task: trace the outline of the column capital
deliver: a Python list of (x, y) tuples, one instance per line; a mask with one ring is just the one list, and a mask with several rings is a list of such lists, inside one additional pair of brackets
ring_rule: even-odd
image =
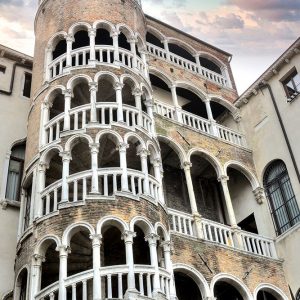
[(133, 36), (131, 36), (131, 37), (127, 39), (127, 42), (131, 44), (134, 44), (132, 43), (136, 44), (137, 42), (137, 38)]
[(95, 82), (90, 82), (89, 85), (89, 90), (90, 92), (95, 91), (97, 91), (98, 87), (98, 84)]
[(125, 244), (127, 243), (131, 243), (132, 245), (133, 241), (133, 238), (136, 237), (136, 232), (131, 231), (127, 230), (125, 230), (122, 235), (121, 239), (124, 240)]
[(89, 37), (94, 36), (96, 36), (96, 29), (92, 28), (90, 28), (89, 27), (88, 32)]
[(150, 98), (150, 99), (145, 100), (144, 103), (146, 107), (154, 107), (154, 100)]
[(192, 167), (192, 163), (187, 161), (183, 162), (183, 163), (181, 167), (183, 169), (187, 171), (189, 171)]
[(114, 30), (110, 35), (110, 37), (114, 37), (119, 35), (120, 33), (120, 31), (118, 30)]
[(62, 161), (65, 162), (63, 161), (68, 161), (72, 160), (72, 156), (70, 151), (64, 151), (66, 152), (62, 152), (58, 155), (61, 157), (62, 157)]
[(223, 175), (222, 175), (218, 177), (218, 182), (225, 182), (229, 181), (229, 176)]
[(99, 147), (100, 147), (99, 143), (92, 143), (94, 144), (89, 144), (89, 148), (91, 149), (91, 153), (98, 153), (99, 151)]
[(253, 193), (256, 200), (258, 204), (263, 204), (265, 200), (265, 192), (264, 188), (260, 187), (257, 187), (254, 191), (253, 189)]
[(168, 86), (171, 90), (172, 92), (172, 90), (176, 90), (177, 86), (175, 83), (173, 84), (172, 84)]
[(138, 96), (141, 97), (142, 96), (142, 92), (141, 89), (137, 88), (136, 88), (132, 91), (132, 95), (134, 96)]
[(71, 253), (71, 250), (70, 246), (61, 245), (57, 247), (56, 250), (56, 251), (60, 252), (59, 253), (60, 258), (62, 256), (68, 256), (69, 253)]
[(145, 236), (145, 242), (146, 240), (149, 244), (150, 245), (157, 245), (157, 241), (161, 240), (160, 239), (160, 236), (154, 233), (151, 233)]
[(114, 89), (115, 91), (120, 90), (122, 90), (124, 86), (124, 84), (119, 82), (116, 82), (113, 87), (114, 87)]
[(53, 105), (53, 103), (52, 103), (47, 100), (44, 100), (42, 101), (43, 109), (48, 109), (49, 110)]
[(89, 236), (92, 241), (93, 246), (100, 246), (102, 243), (102, 235), (100, 234), (90, 234), (90, 236)]
[(63, 91), (62, 92), (62, 93), (65, 97), (69, 97), (67, 96), (72, 97), (72, 93), (73, 94), (71, 89), (67, 89)]
[(144, 157), (148, 157), (149, 154), (150, 156), (150, 151), (145, 148), (140, 148), (142, 149), (138, 149), (137, 154), (139, 156), (142, 158)]
[(66, 42), (72, 42), (72, 44), (75, 40), (75, 38), (73, 36), (69, 35), (67, 35), (65, 39), (66, 39)]
[(173, 243), (169, 240), (170, 241), (165, 241), (160, 244), (160, 247), (162, 247), (165, 253), (166, 252), (171, 252), (173, 248)]
[(46, 168), (47, 170), (49, 168), (49, 164), (48, 164), (44, 162), (40, 162), (38, 166), (38, 171), (41, 172), (46, 172)]
[(236, 109), (235, 111), (231, 113), (232, 117), (233, 117), (235, 122), (239, 123), (241, 121), (242, 117), (239, 109)]
[(211, 101), (211, 100), (210, 96), (206, 96), (205, 100), (204, 98), (203, 101), (205, 103), (210, 103)]
[(129, 144), (125, 143), (121, 143), (115, 148), (120, 152), (127, 152), (125, 151), (129, 148)]
[(47, 53), (52, 53), (54, 49), (52, 45), (47, 45), (46, 50)]
[(152, 159), (151, 162), (154, 168), (155, 167), (162, 167), (162, 163), (160, 158), (154, 158), (156, 159)]
[(169, 39), (167, 38), (165, 38), (161, 40), (161, 43), (168, 43), (169, 41)]
[(33, 254), (32, 257), (32, 265), (35, 266), (41, 266), (43, 262), (47, 261), (45, 260), (47, 259), (43, 256), (39, 254)]

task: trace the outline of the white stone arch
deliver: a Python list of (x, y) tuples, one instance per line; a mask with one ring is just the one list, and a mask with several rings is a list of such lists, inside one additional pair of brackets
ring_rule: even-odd
[(59, 90), (62, 95), (66, 90), (66, 88), (62, 85), (58, 85), (51, 87), (45, 96), (44, 101), (44, 103), (46, 103), (50, 105), (52, 105), (54, 99), (57, 94), (57, 93)]
[(239, 292), (243, 298), (243, 300), (253, 300), (253, 297), (249, 289), (240, 279), (233, 275), (226, 273), (220, 273), (216, 275), (215, 275), (212, 280), (210, 285), (211, 295), (214, 295), (214, 289), (215, 285), (218, 281), (222, 281), (227, 283), (235, 287)]
[(190, 83), (183, 81), (176, 81), (175, 84), (177, 88), (183, 88), (191, 91), (199, 97), (202, 101), (202, 102), (207, 98), (207, 94), (205, 93), (199, 88), (191, 83)]
[(147, 84), (143, 83), (141, 83), (140, 88), (143, 94), (145, 94), (146, 101), (147, 100), (149, 100), (153, 98), (152, 92), (153, 93), (152, 89), (148, 84), (147, 82)]
[(146, 52), (147, 47), (145, 42), (141, 35), (138, 33), (135, 34), (137, 42), (137, 46), (139, 50), (145, 50)]
[(214, 55), (205, 51), (198, 51), (197, 54), (200, 58), (202, 57), (207, 59), (211, 61), (217, 65), (219, 68), (220, 66), (220, 68), (222, 72), (222, 68), (227, 68), (226, 64), (223, 62), (218, 58)]
[(78, 74), (69, 79), (66, 86), (67, 89), (73, 91), (74, 88), (78, 83), (86, 81), (88, 85), (89, 84), (93, 82), (90, 76), (89, 76), (85, 74)]
[(61, 245), (61, 242), (59, 237), (56, 235), (52, 234), (44, 236), (40, 241), (39, 241), (34, 250), (34, 254), (37, 255), (44, 256), (48, 248), (51, 244), (51, 243), (55, 242), (57, 250)]
[(27, 263), (26, 265), (22, 266), (20, 270), (18, 272), (15, 278), (14, 291), (13, 299), (19, 300), (21, 290), (20, 289), (19, 283), (20, 279), (20, 275), (26, 270), (27, 274), (27, 277), (26, 282), (27, 280), (26, 287), (26, 294), (25, 298), (27, 299), (29, 294), (30, 280), (30, 269)]
[(146, 149), (146, 145), (144, 141), (137, 133), (133, 132), (129, 132), (125, 134), (124, 138), (124, 142), (128, 144), (128, 141), (132, 138), (133, 138), (137, 139), (140, 143), (141, 147)]
[(154, 227), (153, 226), (150, 221), (146, 218), (142, 216), (135, 216), (130, 222), (130, 226), (129, 224), (130, 231), (134, 232), (134, 226), (136, 225), (141, 228), (141, 229), (144, 233), (145, 236), (149, 235), (147, 234), (151, 234), (155, 233)]
[(105, 129), (97, 133), (96, 138), (95, 136), (95, 141), (96, 143), (100, 143), (101, 138), (105, 135), (109, 135), (113, 137), (113, 139), (116, 144), (117, 145), (123, 143), (123, 139), (119, 133), (113, 130), (109, 129)]
[(151, 74), (156, 76), (166, 83), (169, 87), (173, 86), (175, 83), (171, 77), (163, 72), (164, 71), (157, 69), (159, 68), (151, 67), (150, 65), (149, 69), (149, 73), (151, 76)]
[(86, 134), (78, 134), (71, 136), (67, 141), (65, 145), (65, 151), (72, 151), (72, 150), (77, 143), (77, 141), (79, 141), (83, 139), (87, 141), (87, 144), (91, 145), (95, 141), (93, 141), (92, 137)]
[(114, 85), (115, 83), (119, 83), (120, 82), (118, 77), (113, 73), (108, 71), (101, 71), (97, 73), (94, 78), (94, 82), (97, 83), (103, 78), (107, 79)]
[(218, 177), (224, 175), (224, 174), (221, 162), (214, 156), (212, 154), (205, 150), (200, 148), (193, 148), (189, 150), (187, 155), (188, 161), (189, 162), (191, 162), (191, 156), (199, 154), (199, 156), (201, 156), (211, 163), (211, 164), (214, 168), (216, 172)]
[(117, 24), (116, 27), (117, 31), (121, 32), (126, 36), (127, 40), (131, 40), (130, 39), (135, 37), (135, 35), (131, 28), (125, 24), (123, 23), (119, 23), (121, 24)]
[(83, 29), (84, 30), (88, 31), (92, 28), (91, 24), (90, 24), (87, 22), (80, 21), (75, 23), (69, 28), (68, 33), (70, 36), (74, 37), (75, 34), (79, 31)]
[(73, 236), (83, 228), (88, 230), (91, 236), (95, 234), (95, 230), (94, 227), (87, 222), (83, 221), (80, 222), (74, 223), (68, 226), (65, 230), (62, 237), (62, 245), (65, 246), (70, 246), (70, 242)]
[(166, 37), (161, 31), (154, 27), (150, 25), (147, 25), (147, 32), (151, 33), (152, 34), (163, 42), (166, 38)]
[[(146, 148), (150, 153), (150, 157), (153, 159), (160, 158), (160, 150), (154, 142), (150, 140), (149, 139), (146, 143)], [(154, 151), (154, 153), (151, 150), (152, 147)], [(153, 155), (153, 153), (154, 154), (154, 158)]]
[(182, 48), (188, 52), (193, 56), (195, 56), (197, 54), (197, 50), (187, 43), (183, 41), (180, 39), (172, 37), (167, 37), (168, 43), (176, 44), (177, 45)]
[(211, 101), (214, 102), (218, 103), (223, 106), (227, 109), (233, 114), (239, 110), (233, 105), (233, 104), (226, 100), (221, 96), (212, 94), (209, 94), (208, 96)]
[(116, 217), (111, 215), (112, 216), (107, 216), (100, 219), (97, 223), (96, 232), (97, 234), (101, 234), (102, 232), (103, 227), (107, 225), (111, 225), (117, 227), (120, 231), (122, 233), (127, 230), (129, 230), (129, 227), (127, 223), (120, 218)]
[(129, 74), (122, 74), (120, 78), (120, 82), (123, 84), (125, 84), (127, 80), (128, 81), (132, 83), (131, 84), (129, 83), (130, 88), (131, 86), (132, 91), (135, 89), (139, 89), (140, 87), (139, 83), (138, 82), (134, 77)]
[(230, 167), (240, 172), (247, 178), (250, 183), (252, 187), (252, 191), (261, 186), (260, 185), (259, 182), (257, 178), (248, 167), (247, 167), (241, 163), (240, 162), (231, 160), (225, 163), (224, 168), (225, 175), (227, 176), (228, 172), (227, 172), (229, 167)]
[(158, 141), (162, 141), (163, 142), (172, 148), (178, 156), (181, 163), (183, 165), (184, 162), (188, 161), (186, 153), (184, 149), (180, 145), (176, 143), (172, 140), (166, 136), (158, 135), (157, 136)]
[(115, 25), (110, 22), (106, 20), (97, 20), (93, 23), (92, 28), (96, 30), (100, 28), (107, 30), (111, 35), (116, 29)]
[(166, 241), (170, 241), (170, 235), (166, 227), (160, 222), (156, 222), (154, 226), (155, 233), (158, 235), (159, 235), (158, 230), (161, 229), (163, 233), (164, 240)]
[(255, 288), (254, 293), (254, 300), (256, 300), (259, 291), (265, 291), (271, 294), (278, 300), (289, 300), (289, 297), (280, 289), (274, 285), (273, 284), (265, 283), (261, 283)]
[(51, 36), (47, 44), (47, 48), (50, 49), (54, 50), (54, 49), (60, 40), (66, 39), (68, 34), (64, 31), (59, 31), (61, 32), (58, 32)]
[(182, 271), (180, 272), (184, 273), (194, 280), (198, 287), (200, 291), (203, 298), (203, 299), (211, 297), (212, 295), (209, 285), (204, 277), (198, 270), (191, 266), (183, 263), (175, 263), (177, 264), (173, 264), (173, 269), (174, 273), (177, 271)]
[(60, 153), (64, 152), (63, 151), (63, 147), (61, 145), (55, 144), (57, 145), (54, 145), (50, 147), (46, 150), (42, 154), (40, 158), (40, 162), (42, 163), (49, 164), (49, 163), (51, 160), (53, 156), (51, 156), (51, 153), (56, 151), (55, 150), (59, 152)]

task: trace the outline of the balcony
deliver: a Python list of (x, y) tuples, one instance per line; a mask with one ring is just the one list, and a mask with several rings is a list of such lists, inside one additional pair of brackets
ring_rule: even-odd
[(213, 123), (206, 119), (193, 114), (182, 110), (180, 119), (176, 113), (175, 107), (171, 105), (156, 101), (155, 103), (154, 110), (157, 114), (168, 119), (186, 126), (196, 131), (207, 135), (212, 136), (218, 139), (241, 147), (247, 147), (245, 136), (235, 131), (225, 127), (219, 124)]
[(171, 232), (195, 238), (199, 238), (213, 243), (240, 250), (253, 254), (270, 258), (277, 259), (276, 249), (273, 240), (259, 235), (240, 230), (236, 230), (229, 226), (206, 219), (201, 219), (200, 228), (200, 232), (197, 232), (197, 230), (193, 216), (190, 214), (185, 213), (172, 209), (168, 209), (171, 222)]

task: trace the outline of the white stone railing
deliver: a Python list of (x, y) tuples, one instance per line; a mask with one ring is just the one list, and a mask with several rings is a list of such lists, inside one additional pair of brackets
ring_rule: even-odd
[(245, 136), (235, 131), (218, 124), (212, 122), (208, 120), (183, 110), (180, 110), (181, 117), (178, 119), (174, 106), (167, 104), (161, 102), (155, 101), (154, 110), (157, 114), (167, 118), (174, 121), (181, 123), (195, 130), (215, 137), (221, 140), (243, 147), (247, 147)]
[[(139, 124), (138, 117), (141, 113), (141, 124), (140, 128), (143, 128), (147, 133), (152, 134), (152, 121), (148, 114), (144, 112), (140, 112), (137, 108), (127, 105), (123, 105), (123, 109), (124, 121), (128, 127), (135, 129)], [(87, 104), (72, 109), (69, 111), (70, 119), (70, 130), (78, 130), (85, 129), (87, 125), (91, 122), (91, 104)], [(100, 125), (110, 125), (118, 122), (117, 117), (117, 103), (112, 103), (96, 102), (96, 122)], [(64, 121), (65, 113), (62, 113), (52, 119), (46, 124), (44, 128), (46, 137), (46, 143), (51, 143), (59, 139), (61, 134), (64, 130)]]
[(254, 254), (276, 259), (277, 255), (274, 242), (272, 239), (244, 231), (237, 228), (235, 229), (229, 226), (210, 220), (201, 218), (201, 232), (197, 234), (196, 230), (194, 229), (195, 223), (193, 215), (168, 208), (168, 212), (171, 220), (171, 231), (196, 238), (200, 238), (211, 242), (229, 247), (246, 251)]
[[(85, 171), (68, 176), (67, 181), (67, 187), (69, 196), (67, 201), (61, 202), (63, 184), (62, 179), (59, 180), (46, 187), (41, 194), (42, 208), (41, 214), (45, 216), (58, 210), (58, 205), (64, 203), (75, 204), (79, 202), (85, 201), (87, 197), (92, 196), (91, 192), (92, 178), (92, 170)], [(127, 191), (136, 197), (144, 196), (156, 203), (161, 200), (159, 196), (160, 183), (152, 176), (148, 174), (149, 184), (149, 193), (145, 193), (145, 175), (140, 171), (129, 169), (127, 171), (127, 176), (129, 191)], [(99, 190), (97, 193), (97, 197), (114, 197), (117, 192), (121, 192), (122, 170), (121, 168), (103, 168), (97, 170), (97, 177), (99, 185)]]
[(147, 49), (150, 54), (154, 56), (163, 60), (168, 61), (189, 71), (203, 77), (207, 80), (211, 81), (219, 85), (228, 87), (230, 86), (228, 81), (224, 76), (217, 73), (208, 69), (197, 65), (197, 63), (192, 62), (186, 59), (171, 52), (166, 53), (168, 52), (167, 51), (159, 47), (149, 43), (147, 43)]
[(34, 300), (54, 300), (58, 298), (56, 297), (55, 297), (58, 293), (59, 289), (59, 285), (58, 282), (56, 282), (48, 286), (36, 294), (34, 298), (36, 299)]
[[(49, 80), (53, 80), (57, 77), (62, 75), (66, 72), (71, 68), (85, 67), (89, 66), (93, 67), (95, 63), (89, 60), (91, 50), (90, 46), (86, 46), (75, 50), (72, 50), (70, 56), (71, 66), (67, 66), (67, 53), (65, 53), (55, 59), (49, 64), (48, 68)], [(126, 67), (132, 69), (134, 65), (133, 62), (134, 57), (133, 53), (123, 48), (119, 48), (119, 60), (117, 63), (114, 59), (115, 55), (115, 50), (114, 46), (96, 45), (95, 48), (96, 60), (96, 64), (113, 64), (117, 66), (121, 66)], [(136, 56), (136, 68), (141, 75), (145, 76), (147, 72), (146, 67), (142, 59), (138, 56)]]

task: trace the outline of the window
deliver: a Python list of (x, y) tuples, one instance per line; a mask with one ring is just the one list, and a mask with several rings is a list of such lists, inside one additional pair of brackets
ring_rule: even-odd
[(18, 145), (13, 147), (10, 159), (7, 179), (6, 194), (6, 199), (12, 200), (19, 201), (20, 197), (20, 188), (23, 171), (24, 160), (25, 154), (25, 144), (21, 144), (23, 145)]
[(32, 75), (29, 73), (25, 73), (24, 87), (23, 92), (23, 96), (24, 96), (28, 98), (30, 98), (31, 89)]
[(300, 91), (300, 76), (295, 69), (288, 75), (288, 77), (283, 80), (282, 81), (288, 100), (288, 101), (292, 101), (293, 100), (299, 95)]
[(300, 221), (300, 212), (290, 180), (286, 167), (283, 161), (277, 160), (270, 164), (265, 173), (264, 180), (264, 185), (269, 202), (271, 212), (273, 220), (277, 235), (280, 235)]
[(0, 73), (1, 73), (5, 74), (6, 70), (6, 67), (2, 65), (0, 65)]

